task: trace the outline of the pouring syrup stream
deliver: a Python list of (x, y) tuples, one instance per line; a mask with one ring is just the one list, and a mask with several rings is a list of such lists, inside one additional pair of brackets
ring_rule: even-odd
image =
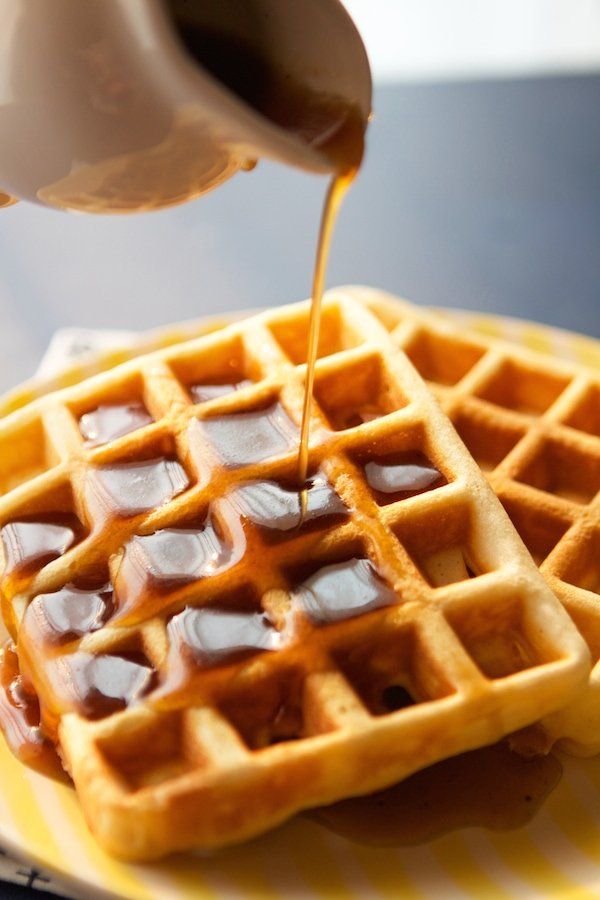
[(321, 219), (312, 287), (308, 345), (301, 430), (298, 460), (298, 482), (302, 489), (302, 512), (306, 509), (306, 484), (308, 473), (308, 452), (310, 424), (313, 402), (313, 393), (320, 327), (321, 308), (327, 264), (330, 251), (332, 237), (340, 206), (357, 172), (356, 168), (344, 173), (338, 173), (331, 179), (326, 196)]

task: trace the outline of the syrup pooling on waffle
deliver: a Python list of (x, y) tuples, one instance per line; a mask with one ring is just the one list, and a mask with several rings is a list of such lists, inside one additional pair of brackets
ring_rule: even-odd
[(40, 722), (40, 712), (38, 698), (31, 686), (25, 684), (19, 669), (18, 659), (14, 647), (9, 645), (4, 648), (0, 657), (0, 715), (2, 719), (2, 729), (10, 749), (19, 760), (46, 774), (66, 781), (66, 776), (53, 744), (44, 734)]
[(123, 546), (119, 562), (114, 565), (119, 611), (135, 610), (153, 603), (158, 605), (178, 588), (190, 587), (194, 592), (201, 581), (225, 573), (240, 560), (246, 550), (246, 539), (239, 520), (226, 508), (221, 513), (213, 508), (210, 514), (203, 519), (200, 524), (181, 523), (181, 527), (165, 527), (146, 535), (135, 535)]
[(379, 504), (385, 504), (413, 496), (440, 486), (445, 483), (445, 479), (441, 472), (421, 453), (403, 453), (371, 458), (364, 465), (365, 478), (375, 498)]
[(142, 403), (133, 402), (125, 404), (102, 405), (82, 416), (79, 422), (81, 432), (88, 446), (96, 446), (105, 444), (151, 423), (152, 419)]
[[(557, 707), (585, 676), (586, 657), (575, 631), (537, 573), (474, 465), (403, 355), (395, 351), (385, 330), (359, 303), (332, 300), (325, 305), (317, 368), (305, 516), (294, 483), (304, 378), (307, 306), (275, 311), (193, 343), (158, 352), (39, 403), (48, 448), (46, 473), (0, 500), (0, 523), (6, 528), (34, 503), (47, 514), (73, 509), (86, 538), (27, 576), (17, 590), (3, 586), (25, 680), (39, 693), (45, 731), (58, 741), (92, 824), (111, 851), (144, 859), (190, 845), (216, 846), (262, 830), (299, 808), (389, 783), (443, 756), (495, 739)], [(101, 388), (121, 397), (126, 383), (135, 383), (154, 422), (95, 449), (86, 445), (78, 423), (82, 408), (98, 407)], [(189, 385), (240, 383), (225, 377), (232, 369), (252, 383), (194, 405)], [(154, 473), (151, 510), (130, 474), (145, 468)], [(220, 821), (215, 804), (201, 801), (207, 789), (235, 809), (235, 823)], [(280, 786), (268, 811), (258, 803), (274, 777)], [(121, 481), (119, 489), (97, 475), (117, 470)], [(191, 804), (191, 819), (174, 814), (180, 803)], [(0, 421), (0, 442), (13, 433)], [(81, 597), (81, 610), (73, 614), (72, 599)], [(367, 404), (377, 417), (358, 414)]]
[(64, 643), (97, 630), (103, 626), (109, 618), (113, 609), (113, 592), (110, 585), (104, 585), (95, 589), (81, 589), (70, 583), (56, 593), (37, 595), (27, 607), (22, 627), (26, 630), (30, 642), (38, 644)]
[(256, 612), (243, 612), (225, 611), (220, 609), (188, 607), (171, 619), (168, 626), (169, 642), (174, 651), (176, 665), (179, 657), (188, 654), (192, 657), (193, 666), (210, 667), (232, 659), (240, 655), (266, 650), (276, 650), (280, 642), (280, 634), (270, 623), (264, 614)]
[(115, 516), (126, 518), (150, 511), (170, 500), (185, 489), (189, 483), (183, 467), (176, 459), (156, 458), (148, 460), (127, 462), (96, 467), (90, 474), (87, 488), (88, 492), (87, 503), (94, 519), (99, 520), (103, 513), (108, 520)]
[(43, 564), (57, 558), (73, 545), (76, 539), (77, 527), (68, 517), (62, 517), (57, 514), (51, 521), (44, 521), (37, 517), (31, 520), (22, 520), (9, 523), (1, 530), (5, 556), (5, 576)]
[(295, 448), (298, 440), (298, 430), (280, 402), (275, 401), (257, 409), (209, 417), (203, 420), (195, 420), (192, 427), (199, 439), (200, 447), (204, 450), (204, 442), (208, 443), (222, 464), (228, 468), (237, 468), (259, 462), (267, 458), (280, 455)]
[(256, 526), (275, 539), (300, 528), (304, 529), (312, 525), (330, 524), (343, 519), (349, 514), (348, 509), (322, 473), (318, 473), (307, 481), (305, 492), (305, 508), (302, 509), (301, 495), (297, 485), (271, 481), (251, 481), (234, 488), (228, 496), (228, 500), (244, 519)]
[(398, 601), (393, 591), (378, 575), (370, 561), (365, 558), (351, 558), (342, 562), (321, 567), (294, 588), (293, 600), (313, 622), (324, 623), (342, 620)]

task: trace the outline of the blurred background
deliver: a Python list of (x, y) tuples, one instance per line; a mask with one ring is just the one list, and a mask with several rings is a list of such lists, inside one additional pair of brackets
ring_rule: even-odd
[[(461, 307), (535, 319), (600, 336), (600, 0), (346, 0), (367, 44), (375, 78), (375, 117), (369, 132), (366, 165), (341, 211), (327, 283), (359, 282), (385, 288), (422, 304)], [(261, 161), (254, 172), (242, 173), (210, 195), (176, 209), (128, 217), (98, 217), (64, 214), (22, 203), (0, 213), (0, 389), (32, 374), (53, 332), (60, 327), (141, 328), (222, 311), (290, 302), (307, 296), (325, 180)]]

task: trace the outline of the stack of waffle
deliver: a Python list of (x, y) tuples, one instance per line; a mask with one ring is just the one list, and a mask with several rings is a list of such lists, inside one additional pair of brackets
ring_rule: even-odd
[(301, 494), (296, 476), (308, 330), (308, 303), (272, 311), (136, 358), (67, 388), (38, 397), (0, 419), (0, 521), (3, 617), (15, 646), (9, 698), (34, 697), (41, 719), (31, 724), (32, 739), (53, 744), (76, 787), (91, 829), (107, 851), (143, 861), (189, 847), (214, 848), (258, 834), (299, 810), (384, 787), (440, 759), (509, 736), (523, 753), (547, 749), (559, 738), (589, 753), (600, 747), (600, 718), (594, 720), (596, 639), (600, 511), (594, 498), (600, 488), (599, 383), (592, 374), (461, 333), (401, 302), (366, 289), (341, 289), (325, 297), (310, 440), (310, 481)]

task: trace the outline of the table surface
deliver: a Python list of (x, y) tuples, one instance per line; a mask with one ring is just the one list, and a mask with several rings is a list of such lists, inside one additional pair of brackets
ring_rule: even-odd
[[(456, 306), (530, 318), (600, 337), (600, 76), (389, 86), (377, 89), (366, 164), (342, 211), (327, 283), (360, 282), (382, 287), (424, 304)], [(262, 162), (254, 172), (240, 175), (214, 193), (184, 207), (143, 216), (101, 218), (72, 216), (23, 204), (0, 212), (0, 390), (31, 374), (53, 331), (62, 326), (145, 328), (176, 320), (232, 309), (289, 302), (308, 295), (318, 218), (324, 190), (323, 180)], [(0, 897), (42, 896), (33, 890), (0, 885)]]
[[(600, 75), (462, 83), (387, 85), (376, 90), (366, 163), (341, 212), (327, 283), (359, 282), (385, 288), (420, 303), (464, 307), (534, 319), (600, 336)], [(126, 217), (73, 216), (23, 203), (0, 212), (0, 390), (31, 374), (52, 332), (62, 325), (139, 328), (231, 309), (292, 302), (308, 295), (318, 220), (325, 187), (323, 179), (262, 161), (254, 172), (240, 174), (209, 196), (171, 210)]]

